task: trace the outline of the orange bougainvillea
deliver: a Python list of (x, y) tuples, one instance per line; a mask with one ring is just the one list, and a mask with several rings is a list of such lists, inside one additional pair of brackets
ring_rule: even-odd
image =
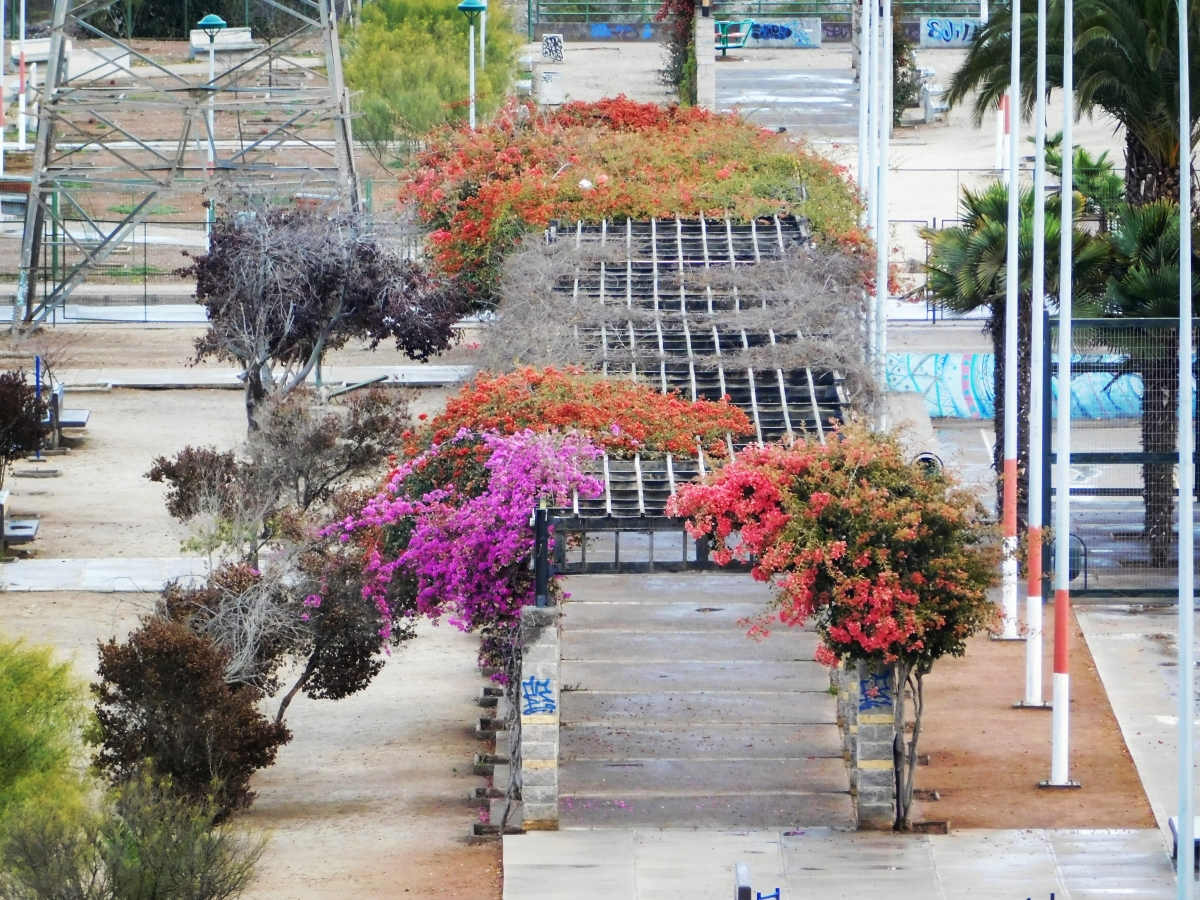
[(504, 375), (481, 374), (448, 401), (444, 412), (408, 436), (408, 453), (415, 456), (433, 444), (449, 441), (464, 428), (472, 432), (516, 433), (525, 430), (579, 432), (612, 456), (677, 454), (695, 455), (698, 440), (710, 456), (727, 456), (726, 436), (741, 437), (754, 431), (744, 412), (726, 400), (690, 402), (676, 393), (662, 394), (636, 382), (589, 375), (578, 369), (526, 368)]
[(592, 103), (568, 103), (556, 112), (540, 113), (531, 105), (510, 105), (479, 130), (449, 129), (431, 136), (403, 181), (402, 202), (413, 203), (422, 222), (430, 229), (431, 255), (444, 272), (457, 275), (476, 285), (479, 305), (491, 303), (501, 259), (526, 232), (546, 227), (554, 218), (567, 222), (706, 215), (744, 220), (760, 215), (792, 213), (808, 217), (818, 238), (860, 245), (858, 197), (843, 168), (786, 137), (762, 129), (735, 115), (717, 115), (701, 109), (638, 103), (621, 96)]

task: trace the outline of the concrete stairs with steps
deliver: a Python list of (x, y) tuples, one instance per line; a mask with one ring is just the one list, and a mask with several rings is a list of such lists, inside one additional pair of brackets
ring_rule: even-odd
[(762, 612), (770, 591), (745, 575), (688, 573), (656, 575), (588, 575), (569, 578), (564, 587), (571, 596), (563, 605), (561, 693), (560, 821), (561, 827), (716, 827), (721, 828), (854, 827), (855, 819), (828, 670), (812, 659), (818, 640), (810, 630), (780, 628), (763, 641), (748, 639), (745, 619)]

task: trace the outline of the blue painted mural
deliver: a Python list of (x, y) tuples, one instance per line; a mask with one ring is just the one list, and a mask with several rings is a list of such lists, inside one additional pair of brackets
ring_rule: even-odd
[[(923, 393), (930, 417), (986, 419), (995, 417), (994, 358), (992, 354), (951, 353), (947, 354), (889, 354), (887, 378), (889, 391)], [(1088, 420), (1138, 418), (1141, 412), (1142, 382), (1139, 375), (1132, 373), (1116, 377), (1106, 372), (1087, 372), (1072, 376), (1071, 414), (1073, 419)], [(1076, 362), (1106, 362), (1117, 368), (1117, 357), (1078, 356)], [(1053, 409), (1057, 409), (1057, 381), (1052, 379)]]

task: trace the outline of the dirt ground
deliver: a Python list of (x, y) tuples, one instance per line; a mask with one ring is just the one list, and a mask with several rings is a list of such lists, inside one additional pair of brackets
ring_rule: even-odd
[[(1037, 783), (1049, 777), (1051, 748), (1051, 711), (1013, 708), (1013, 703), (1024, 698), (1025, 643), (973, 638), (964, 658), (940, 660), (927, 680), (925, 724), (919, 751), (930, 755), (930, 766), (918, 768), (917, 788), (937, 790), (941, 801), (916, 804), (915, 821), (949, 821), (953, 828), (1155, 828), (1152, 811), (1080, 629), (1072, 616), (1071, 645), (1070, 773), (1083, 786), (1076, 790), (1040, 789)], [(1044, 698), (1049, 700), (1053, 652), (1053, 606), (1046, 607)]]
[[(422, 626), (418, 638), (397, 651), (374, 682), (362, 693), (337, 703), (297, 698), (288, 713), (293, 740), (281, 749), (276, 765), (255, 777), (258, 799), (244, 822), (269, 834), (269, 845), (248, 900), (331, 900), (395, 897), (405, 894), (467, 900), (499, 900), (501, 876), (499, 844), (469, 846), (464, 838), (479, 812), (466, 796), (485, 781), (470, 774), (471, 758), (483, 747), (470, 730), (481, 709), (472, 702), (483, 682), (475, 665), (477, 639), (448, 627)], [(51, 644), (74, 661), (81, 680), (94, 678), (97, 640), (125, 636), (153, 600), (149, 596), (125, 594), (43, 593), (4, 595), (0, 602), (0, 634)]]

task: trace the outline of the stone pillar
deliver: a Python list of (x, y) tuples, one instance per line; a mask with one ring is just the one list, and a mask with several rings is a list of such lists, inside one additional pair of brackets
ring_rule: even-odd
[(895, 671), (893, 666), (875, 665), (859, 662), (857, 668), (857, 732), (855, 746), (857, 777), (856, 804), (859, 830), (892, 830), (895, 820), (894, 740), (895, 736)]
[(558, 830), (558, 774), (560, 707), (560, 611), (556, 608), (525, 607), (521, 612), (520, 639), (522, 650), (521, 682), (516, 693), (521, 725), (520, 743), (523, 826), (525, 830)]
[(843, 759), (847, 765), (851, 796), (857, 795), (857, 733), (858, 693), (857, 668), (843, 663), (832, 674), (832, 679), (838, 692), (837, 717), (843, 744)]
[(702, 15), (700, 5), (697, 4), (694, 20), (695, 26), (694, 40), (696, 57), (696, 105), (713, 112), (717, 111), (716, 90), (716, 66), (715, 29), (712, 17)]

